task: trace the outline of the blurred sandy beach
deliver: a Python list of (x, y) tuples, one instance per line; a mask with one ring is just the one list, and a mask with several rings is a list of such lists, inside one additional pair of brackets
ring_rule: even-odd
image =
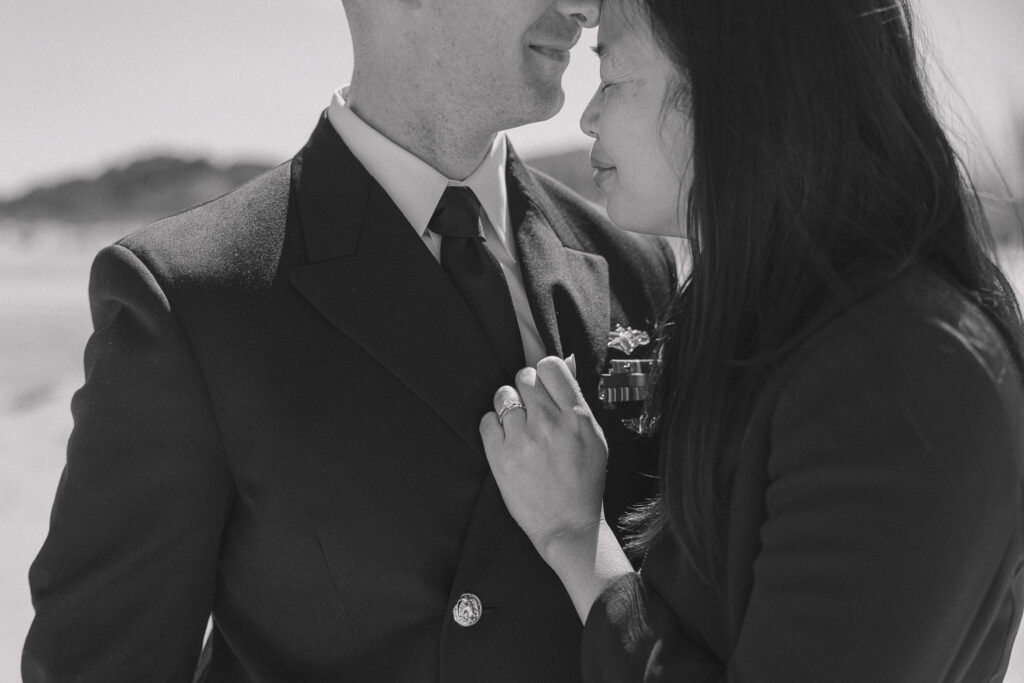
[(4, 454), (0, 479), (0, 681), (20, 681), (20, 650), (33, 614), (27, 588), (27, 570), (45, 536), (50, 508), (64, 462), (65, 445), (71, 430), (70, 398), (83, 379), (82, 354), (91, 328), (87, 296), (88, 272), (94, 252), (129, 230), (123, 229), (81, 230), (77, 229), (44, 229), (34, 234), (0, 231), (0, 453)]
[[(27, 583), (27, 570), (45, 536), (50, 507), (64, 462), (64, 450), (72, 425), (69, 406), (72, 394), (83, 382), (82, 353), (91, 328), (87, 300), (88, 271), (93, 255), (103, 246), (132, 231), (130, 225), (90, 229), (53, 227), (28, 233), (0, 229), (0, 452), (4, 456), (0, 475), (0, 681), (20, 680), (20, 651), (32, 614)], [(1024, 293), (1024, 252), (1016, 250), (1004, 252), (1005, 265), (1018, 287)], [(1024, 638), (1019, 638), (1007, 682), (1024, 683)]]

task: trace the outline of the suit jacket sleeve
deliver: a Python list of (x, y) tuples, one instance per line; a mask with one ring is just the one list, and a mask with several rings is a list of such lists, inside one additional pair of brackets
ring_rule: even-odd
[[(754, 565), (754, 583), (728, 659), (715, 658), (681, 627), (685, 616), (640, 574), (616, 580), (595, 604), (585, 630), (583, 652), (585, 681), (786, 681), (792, 683), (827, 681), (923, 681), (962, 680), (965, 666), (979, 654), (963, 650), (977, 645), (1007, 601), (1020, 555), (1020, 383), (1004, 352), (1001, 363), (986, 363), (984, 347), (1000, 342), (967, 335), (937, 321), (909, 321), (897, 337), (851, 332), (833, 337), (805, 356), (779, 395), (772, 421), (761, 548)], [(1013, 633), (1000, 636), (1002, 651), (983, 655), (997, 668)]]
[(24, 649), (22, 665), (26, 681), (192, 680), (213, 598), (218, 546), (232, 491), (211, 406), (196, 359), (163, 291), (145, 265), (131, 251), (116, 245), (101, 252), (94, 263), (89, 291), (95, 330), (85, 352), (86, 382), (73, 398), (74, 427), (45, 542), (29, 573), (35, 615)]

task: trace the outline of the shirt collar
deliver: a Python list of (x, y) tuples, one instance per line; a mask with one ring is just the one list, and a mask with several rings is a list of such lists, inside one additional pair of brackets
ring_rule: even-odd
[(472, 189), (500, 240), (508, 249), (508, 203), (506, 181), (507, 142), (504, 133), (497, 134), (487, 155), (474, 172), (463, 181), (449, 179), (424, 161), (398, 145), (373, 128), (356, 114), (346, 103), (347, 86), (335, 91), (328, 112), (328, 120), (353, 154), (388, 194), (411, 225), (421, 235), (427, 230), (429, 222), (444, 191), (449, 185), (466, 186)]

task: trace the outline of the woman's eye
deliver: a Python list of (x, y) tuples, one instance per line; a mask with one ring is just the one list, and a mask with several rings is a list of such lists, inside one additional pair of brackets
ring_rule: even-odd
[(617, 84), (615, 83), (601, 83), (600, 88), (600, 92), (603, 93), (613, 86)]

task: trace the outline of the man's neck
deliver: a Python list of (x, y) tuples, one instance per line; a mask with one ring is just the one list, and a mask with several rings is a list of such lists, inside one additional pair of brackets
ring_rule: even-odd
[(372, 88), (365, 87), (354, 77), (346, 95), (346, 102), (359, 117), (387, 138), (429, 164), (443, 175), (454, 180), (463, 180), (474, 172), (489, 152), (496, 133), (467, 119), (464, 111), (447, 111), (434, 93), (417, 92), (415, 84), (388, 90), (376, 85)]

